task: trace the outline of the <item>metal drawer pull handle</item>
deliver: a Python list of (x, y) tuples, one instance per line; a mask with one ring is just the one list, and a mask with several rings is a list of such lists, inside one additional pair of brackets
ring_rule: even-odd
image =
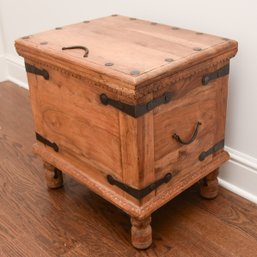
[(85, 51), (85, 53), (83, 57), (88, 57), (89, 52), (88, 48), (87, 48), (83, 46), (73, 46), (69, 47), (63, 47), (62, 50), (68, 50), (77, 49), (81, 49)]
[(186, 141), (184, 141), (184, 140), (180, 138), (180, 136), (175, 133), (173, 134), (172, 138), (173, 138), (180, 143), (184, 145), (187, 145), (192, 143), (196, 138), (198, 134), (199, 128), (201, 124), (201, 122), (197, 122), (195, 129), (192, 136), (190, 140)]

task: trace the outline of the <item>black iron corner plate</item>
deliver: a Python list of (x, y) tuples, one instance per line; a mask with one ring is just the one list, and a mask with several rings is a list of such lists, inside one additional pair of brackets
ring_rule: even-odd
[(167, 173), (164, 177), (158, 180), (153, 183), (142, 189), (136, 189), (119, 181), (115, 179), (110, 175), (107, 175), (107, 180), (111, 185), (115, 185), (116, 186), (123, 190), (135, 198), (139, 200), (143, 198), (150, 193), (156, 189), (164, 183), (168, 183), (171, 179), (172, 178), (172, 174), (171, 173)]
[(44, 69), (40, 69), (33, 65), (26, 63), (25, 64), (26, 72), (29, 73), (35, 74), (40, 76), (44, 76), (42, 77), (46, 80), (49, 80), (49, 75), (48, 71)]
[(218, 150), (222, 150), (220, 149), (224, 148), (224, 139), (223, 139), (212, 147), (208, 149), (209, 150), (203, 152), (199, 155), (199, 159), (200, 161), (204, 161), (206, 157), (218, 151)]
[(53, 148), (54, 151), (58, 152), (59, 150), (59, 148), (57, 144), (53, 142), (50, 141), (38, 133), (36, 131), (36, 139), (40, 142), (52, 148)]
[(101, 94), (100, 96), (100, 100), (102, 104), (106, 105), (110, 105), (114, 107), (131, 116), (136, 118), (143, 115), (148, 112), (152, 110), (156, 107), (162, 104), (165, 104), (171, 101), (172, 96), (171, 92), (165, 92), (163, 95), (148, 102), (144, 104), (132, 105), (127, 104), (110, 98), (105, 94)]
[(210, 81), (214, 80), (227, 75), (229, 74), (229, 64), (228, 64), (223, 67), (211, 73), (207, 74), (204, 75), (202, 79), (202, 83), (203, 85), (207, 85)]

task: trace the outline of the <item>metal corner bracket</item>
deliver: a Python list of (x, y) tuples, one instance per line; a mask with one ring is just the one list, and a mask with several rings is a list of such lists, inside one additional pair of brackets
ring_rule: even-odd
[(135, 118), (139, 117), (152, 110), (156, 107), (162, 104), (165, 104), (171, 101), (172, 96), (172, 92), (165, 92), (163, 95), (148, 102), (144, 104), (132, 105), (121, 102), (110, 98), (105, 94), (101, 94), (100, 96), (100, 100), (102, 104), (106, 105), (110, 105), (131, 116)]
[(164, 183), (168, 183), (171, 179), (172, 178), (172, 174), (171, 173), (167, 173), (164, 177), (154, 182), (142, 189), (136, 189), (132, 187), (117, 180), (110, 175), (107, 175), (107, 182), (108, 180), (109, 184), (114, 185), (118, 187), (129, 194), (135, 198), (139, 200), (143, 198), (150, 193), (156, 189)]
[(52, 142), (47, 139), (38, 133), (36, 131), (36, 139), (40, 142), (52, 148), (53, 148), (54, 151), (57, 152), (59, 151), (59, 149), (58, 145), (54, 142)]
[(30, 73), (41, 76), (46, 80), (49, 80), (49, 75), (48, 71), (44, 69), (40, 69), (33, 65), (26, 63), (25, 64), (25, 68), (27, 73)]

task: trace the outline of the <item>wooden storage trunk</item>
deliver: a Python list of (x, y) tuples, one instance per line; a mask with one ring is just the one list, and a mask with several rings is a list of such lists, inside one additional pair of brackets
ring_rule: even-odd
[(151, 213), (199, 180), (201, 196), (208, 198), (215, 198), (218, 191), (217, 175), (218, 167), (230, 158), (224, 148), (224, 134), (228, 83), (229, 61), (237, 52), (237, 41), (184, 29), (117, 15), (62, 27), (18, 39), (15, 44), (18, 53), (24, 57), (29, 85), (37, 142), (32, 149), (44, 160), (48, 186), (53, 189), (62, 185), (62, 172), (73, 177), (93, 191), (122, 209), (131, 216), (132, 228), (132, 242), (135, 247), (143, 249), (149, 246), (152, 242), (150, 221)]

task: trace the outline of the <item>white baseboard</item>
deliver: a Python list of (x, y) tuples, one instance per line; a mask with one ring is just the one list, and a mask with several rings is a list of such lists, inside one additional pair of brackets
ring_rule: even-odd
[(5, 59), (7, 67), (7, 71), (8, 71), (7, 75), (7, 79), (24, 88), (28, 89), (27, 76), (26, 78), (25, 66), (23, 61), (21, 57), (16, 56), (8, 55), (9, 54), (5, 55)]
[(225, 180), (219, 178), (219, 182), (220, 186), (240, 196), (252, 202), (257, 204), (257, 195), (255, 195), (251, 193), (248, 191), (244, 190), (241, 188), (230, 183)]
[[(231, 154), (231, 160), (229, 161), (221, 167), (220, 172), (219, 180), (221, 186), (257, 204), (257, 159), (228, 147), (225, 148)], [(8, 55), (5, 56), (8, 72), (7, 79), (23, 87), (28, 89), (28, 85), (23, 61), (19, 57)]]
[(3, 81), (7, 80), (7, 69), (5, 57), (4, 55), (0, 55), (0, 82)]
[(220, 168), (220, 175), (219, 177), (220, 185), (225, 188), (251, 201), (257, 204), (257, 159), (228, 147), (225, 149), (230, 153), (231, 159)]

